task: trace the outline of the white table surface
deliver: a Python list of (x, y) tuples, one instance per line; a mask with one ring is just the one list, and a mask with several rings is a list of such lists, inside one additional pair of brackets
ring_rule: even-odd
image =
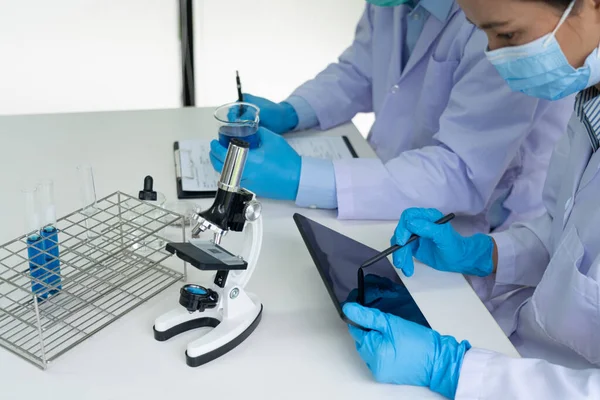
[[(299, 212), (374, 248), (385, 249), (396, 222), (339, 221), (333, 211), (299, 209), (290, 202), (263, 201), (264, 231), (263, 251), (248, 289), (259, 295), (264, 305), (263, 319), (255, 332), (237, 348), (219, 359), (198, 368), (190, 368), (185, 363), (184, 353), (186, 344), (198, 336), (199, 332), (189, 332), (164, 343), (155, 342), (152, 333), (153, 320), (159, 315), (177, 306), (179, 283), (168, 289), (60, 357), (44, 372), (0, 347), (0, 399), (19, 399), (103, 400), (122, 399), (175, 399), (185, 395), (194, 398), (228, 399), (241, 398), (329, 399), (440, 398), (426, 389), (377, 384), (356, 352), (346, 326), (339, 318), (292, 219), (293, 212)], [(216, 130), (211, 109), (177, 109), (169, 110), (0, 117), (1, 159), (0, 242), (4, 243), (24, 232), (20, 189), (43, 178), (54, 179), (58, 217), (79, 208), (76, 165), (89, 162), (94, 168), (98, 196), (102, 197), (115, 191), (134, 192), (141, 188), (144, 176), (153, 175), (156, 189), (164, 192), (169, 200), (176, 200), (172, 143), (179, 139), (216, 136)], [(462, 276), (440, 272), (417, 264), (415, 276), (403, 280), (432, 326), (441, 333), (469, 340), (472, 345), (519, 357), (516, 351)], [(321, 134), (349, 136), (360, 156), (374, 157), (373, 152), (353, 125), (349, 124)], [(207, 276), (193, 270), (191, 277), (201, 281)], [(174, 258), (168, 264), (181, 270), (181, 263)], [(195, 201), (206, 208), (211, 200)]]

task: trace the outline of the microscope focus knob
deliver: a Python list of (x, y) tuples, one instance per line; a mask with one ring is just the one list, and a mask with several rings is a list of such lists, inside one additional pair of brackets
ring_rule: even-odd
[(260, 216), (261, 215), (262, 207), (261, 203), (255, 200), (251, 200), (246, 204), (244, 212), (245, 219), (250, 222), (256, 221)]

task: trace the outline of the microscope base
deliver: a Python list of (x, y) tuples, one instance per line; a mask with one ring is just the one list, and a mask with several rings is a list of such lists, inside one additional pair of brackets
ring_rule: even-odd
[(229, 352), (243, 342), (256, 328), (261, 321), (263, 306), (257, 297), (251, 293), (247, 293), (238, 286), (226, 288), (222, 306), (202, 312), (188, 312), (185, 308), (180, 307), (158, 318), (153, 328), (154, 336), (157, 341), (165, 341), (181, 333), (195, 329), (205, 327), (213, 328), (203, 336), (188, 344), (186, 351), (186, 363), (193, 368), (207, 363)]
[(153, 328), (154, 336), (155, 340), (160, 341), (160, 342), (169, 340), (173, 337), (191, 330), (208, 327), (213, 328), (217, 327), (221, 321), (215, 318), (207, 317), (200, 318), (196, 317), (195, 319), (182, 323), (164, 331), (157, 330), (156, 325)]
[[(186, 362), (189, 367), (197, 367), (207, 363), (229, 352), (239, 345), (250, 336), (250, 335), (256, 328), (260, 322), (262, 315), (263, 306), (261, 304), (257, 315), (243, 331), (228, 342), (224, 342), (222, 346), (213, 348), (215, 349), (202, 354), (201, 351), (205, 351), (205, 349), (200, 350), (194, 347), (193, 343), (190, 343), (186, 352)], [(196, 354), (194, 357), (189, 354)]]

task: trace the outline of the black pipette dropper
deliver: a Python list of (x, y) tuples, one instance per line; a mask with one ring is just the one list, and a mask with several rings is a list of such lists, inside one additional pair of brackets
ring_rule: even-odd
[(150, 176), (146, 176), (144, 179), (144, 183), (143, 190), (139, 191), (138, 197), (140, 200), (149, 201), (156, 201), (157, 199), (157, 192), (153, 190), (153, 178)]

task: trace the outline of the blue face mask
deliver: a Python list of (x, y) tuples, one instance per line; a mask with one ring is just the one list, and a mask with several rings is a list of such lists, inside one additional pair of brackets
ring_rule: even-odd
[(586, 60), (584, 66), (576, 69), (570, 65), (555, 37), (556, 32), (568, 17), (575, 3), (572, 1), (553, 32), (528, 44), (500, 49), (486, 52), (486, 56), (513, 91), (521, 92), (530, 96), (550, 100), (558, 100), (583, 90), (600, 82), (600, 54), (597, 48)]
[(369, 3), (376, 6), (385, 7), (393, 7), (401, 5), (409, 2), (412, 0), (367, 0), (367, 3)]

